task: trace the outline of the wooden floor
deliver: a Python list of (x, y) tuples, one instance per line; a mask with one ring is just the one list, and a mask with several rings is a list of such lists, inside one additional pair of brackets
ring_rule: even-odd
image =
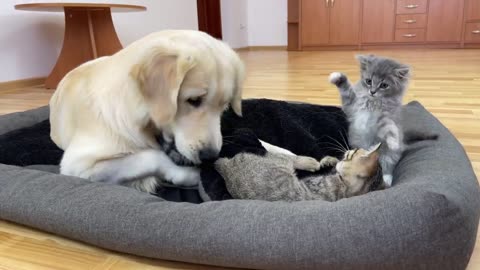
[[(414, 70), (413, 80), (405, 101), (418, 100), (423, 104), (447, 126), (459, 139), (467, 151), (477, 175), (480, 176), (480, 50), (397, 50), (373, 52), (395, 58), (410, 64)], [(320, 104), (339, 104), (338, 94), (334, 88), (327, 83), (328, 74), (333, 71), (342, 71), (354, 79), (358, 79), (358, 68), (353, 56), (357, 53), (352, 51), (332, 52), (245, 51), (240, 53), (246, 63), (249, 73), (244, 92), (246, 98), (257, 98), (264, 97), (277, 99), (303, 101)], [(31, 229), (0, 221), (0, 269), (149, 269), (216, 269), (211, 267), (150, 260), (107, 251)], [(0, 92), (0, 114), (29, 109), (47, 104), (52, 91), (37, 87), (32, 88)], [(468, 269), (480, 270), (480, 244), (477, 236), (477, 246)]]

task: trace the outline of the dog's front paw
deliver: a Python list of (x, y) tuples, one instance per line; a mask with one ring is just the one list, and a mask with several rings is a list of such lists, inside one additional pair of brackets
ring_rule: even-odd
[(297, 156), (295, 159), (294, 166), (296, 169), (308, 171), (313, 172), (318, 171), (320, 168), (320, 162), (313, 158), (304, 156)]
[(338, 86), (345, 82), (347, 79), (346, 75), (343, 74), (339, 72), (334, 72), (329, 75), (329, 82), (337, 86)]
[(197, 186), (200, 181), (200, 169), (193, 167), (179, 167), (173, 171), (167, 178), (166, 180), (169, 181), (174, 184), (180, 186)]

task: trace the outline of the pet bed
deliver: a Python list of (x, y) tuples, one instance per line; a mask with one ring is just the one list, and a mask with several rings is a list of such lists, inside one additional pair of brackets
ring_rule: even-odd
[[(153, 258), (232, 267), (263, 269), (465, 269), (474, 247), (479, 218), (480, 194), (478, 184), (470, 163), (462, 147), (447, 129), (418, 103), (414, 102), (404, 107), (404, 125), (408, 128), (432, 131), (440, 136), (436, 142), (417, 142), (409, 147), (395, 172), (395, 179), (393, 188), (331, 203), (320, 201), (297, 202), (293, 203), (231, 200), (206, 202), (200, 204), (172, 202), (125, 187), (94, 183), (78, 178), (54, 174), (56, 167), (51, 165), (27, 164), (23, 167), (0, 164), (0, 218), (29, 226), (109, 249)], [(48, 108), (34, 110), (0, 117), (0, 134), (34, 126), (48, 118)], [(42, 150), (55, 156), (59, 150), (49, 145)], [(21, 157), (32, 161), (34, 156), (31, 152), (29, 157)], [(273, 142), (283, 147), (286, 142)], [(42, 140), (36, 140), (31, 144), (37, 144)], [(0, 146), (0, 152), (8, 148)], [(180, 196), (176, 200), (186, 200)]]

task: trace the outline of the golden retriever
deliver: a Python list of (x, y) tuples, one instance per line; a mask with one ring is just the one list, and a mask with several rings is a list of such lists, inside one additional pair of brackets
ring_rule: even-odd
[(192, 166), (178, 166), (164, 150), (169, 148), (187, 164), (194, 165), (216, 158), (222, 145), (220, 118), (223, 111), (230, 105), (236, 114), (241, 115), (241, 99), (244, 67), (238, 55), (227, 45), (202, 32), (185, 30), (169, 30), (151, 34), (135, 42), (112, 56), (102, 57), (86, 63), (69, 72), (60, 83), (50, 102), (51, 139), (64, 151), (60, 166), (62, 174), (86, 178), (91, 180), (132, 186), (140, 190), (153, 193), (160, 178), (176, 185), (193, 186), (199, 182), (199, 171)]

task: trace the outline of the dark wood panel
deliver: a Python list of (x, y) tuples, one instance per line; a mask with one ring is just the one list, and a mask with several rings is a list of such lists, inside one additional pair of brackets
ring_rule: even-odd
[(299, 22), (300, 8), (300, 0), (288, 0), (288, 22), (293, 23), (297, 23)]
[(205, 32), (218, 39), (222, 39), (221, 12), (220, 0), (197, 0), (197, 10), (199, 30)]
[(288, 26), (288, 44), (287, 49), (293, 51), (298, 50), (300, 49), (299, 42), (299, 25), (296, 23), (289, 23)]

